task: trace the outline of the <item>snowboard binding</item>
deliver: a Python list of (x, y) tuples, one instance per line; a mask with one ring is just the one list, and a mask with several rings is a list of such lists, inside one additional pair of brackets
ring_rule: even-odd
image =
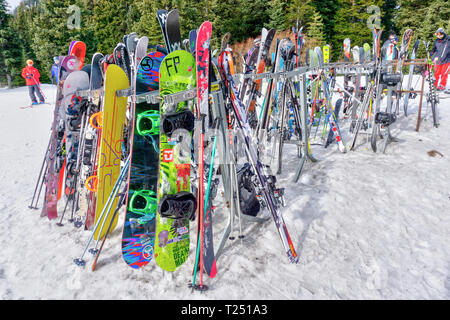
[(403, 76), (399, 73), (383, 73), (381, 76), (381, 83), (386, 85), (387, 86), (396, 86), (400, 81), (401, 83), (401, 76)]
[(138, 114), (136, 119), (136, 127), (138, 134), (142, 136), (151, 135), (159, 135), (160, 129), (160, 116), (158, 111), (154, 110), (148, 110), (146, 111)]
[(158, 207), (158, 211), (161, 216), (165, 218), (180, 219), (188, 219), (194, 222), (197, 205), (197, 199), (192, 193), (185, 191), (176, 194), (172, 194), (166, 195), (160, 200)]
[(254, 185), (253, 178), (254, 175), (249, 164), (247, 162), (242, 169), (237, 172), (238, 181), (239, 199), (239, 203), (242, 214), (255, 217), (257, 216), (261, 209), (261, 204), (259, 200), (258, 201), (258, 196)]
[[(129, 208), (130, 211), (136, 214), (143, 215), (147, 216), (148, 214), (154, 218), (156, 217), (157, 205), (157, 196), (155, 192), (151, 190), (141, 190), (139, 191), (134, 191), (132, 196), (131, 196)], [(145, 220), (148, 221), (147, 217)]]
[(161, 120), (161, 132), (169, 137), (178, 129), (184, 129), (188, 131), (193, 131), (195, 124), (195, 116), (190, 110), (186, 110), (181, 112), (175, 113), (169, 113), (163, 116)]
[(395, 122), (397, 118), (395, 114), (396, 113), (378, 112), (375, 116), (375, 122), (376, 124), (380, 124), (384, 126), (388, 126)]

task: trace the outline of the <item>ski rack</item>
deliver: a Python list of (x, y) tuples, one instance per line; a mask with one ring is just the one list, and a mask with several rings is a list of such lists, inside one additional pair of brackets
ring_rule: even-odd
[(101, 89), (89, 90), (82, 90), (76, 91), (76, 95), (83, 98), (93, 98), (97, 96), (98, 95), (102, 95), (104, 91), (104, 90), (102, 87)]
[[(265, 79), (282, 79), (291, 78), (308, 73), (317, 73), (321, 70), (329, 71), (333, 70), (335, 74), (345, 75), (360, 74), (371, 74), (375, 71), (375, 66), (373, 62), (361, 64), (347, 63), (332, 63), (326, 64), (320, 67), (300, 67), (290, 71), (268, 72), (257, 74), (245, 74), (241, 73), (233, 75), (233, 80), (239, 82), (244, 79), (250, 79), (254, 81)], [(153, 104), (157, 104), (162, 101), (169, 104), (173, 104), (189, 100), (195, 98), (197, 93), (197, 89), (195, 86), (194, 88), (167, 95), (162, 98), (158, 90), (136, 95), (136, 103), (140, 103), (145, 102)], [(93, 98), (98, 94), (102, 94), (104, 90), (102, 89), (90, 90), (81, 90), (76, 92), (77, 95), (84, 98)], [(129, 97), (133, 95), (133, 89), (131, 88), (116, 91), (117, 96), (122, 97)], [(220, 90), (218, 81), (211, 84), (211, 92)]]

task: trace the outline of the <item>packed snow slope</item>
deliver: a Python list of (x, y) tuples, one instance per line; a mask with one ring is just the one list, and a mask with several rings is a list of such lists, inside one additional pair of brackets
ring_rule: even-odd
[[(415, 131), (419, 98), (410, 101), (410, 117), (401, 116), (393, 126), (393, 133), (400, 141), (389, 144), (385, 154), (373, 153), (363, 134), (356, 150), (342, 155), (335, 144), (326, 149), (312, 145), (314, 156), (321, 161), (314, 163), (307, 162), (298, 184), (292, 182), (298, 160), (295, 156), (295, 148), (286, 148), (285, 163), (278, 185), (286, 188), (286, 206), (282, 212), (300, 259), (296, 266), (289, 263), (272, 220), (260, 225), (242, 220), (243, 240), (228, 241), (223, 254), (218, 261), (218, 274), (215, 279), (204, 278), (211, 289), (204, 293), (192, 292), (188, 288), (194, 263), (196, 234), (191, 231), (191, 253), (188, 261), (174, 273), (164, 272), (153, 262), (140, 270), (131, 269), (123, 261), (121, 255), (121, 230), (123, 222), (123, 211), (118, 226), (106, 243), (95, 272), (90, 271), (93, 257), (87, 252), (85, 268), (76, 266), (72, 259), (79, 257), (91, 233), (75, 227), (66, 220), (62, 228), (40, 215), (40, 210), (28, 209), (48, 141), (53, 114), (53, 105), (40, 105), (34, 108), (20, 109), (29, 104), (27, 88), (0, 89), (0, 244), (0, 299), (450, 299), (450, 99), (442, 100), (440, 106), (441, 126), (434, 129), (429, 112), (419, 131)], [(214, 219), (216, 244), (221, 236), (228, 214), (219, 191)], [(43, 89), (50, 102), (54, 101), (55, 87), (44, 85)], [(348, 125), (342, 123), (344, 141), (349, 142)], [(233, 231), (236, 236), (240, 227), (236, 224)], [(425, 101), (422, 115), (428, 110)]]

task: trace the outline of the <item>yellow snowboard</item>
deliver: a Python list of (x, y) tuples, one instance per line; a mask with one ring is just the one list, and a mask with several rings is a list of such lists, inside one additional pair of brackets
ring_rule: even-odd
[[(121, 157), (124, 138), (123, 137), (127, 104), (127, 97), (116, 97), (116, 91), (129, 88), (129, 81), (124, 71), (118, 65), (109, 65), (107, 69), (105, 77), (103, 107), (103, 121), (99, 154), (98, 171), (97, 198), (95, 216), (96, 225), (108, 200), (108, 199), (119, 176), (121, 168)], [(115, 197), (109, 212), (105, 212), (94, 235), (96, 240), (105, 236), (107, 230), (119, 198)], [(117, 214), (111, 226), (110, 232), (112, 232), (117, 224), (118, 216)]]

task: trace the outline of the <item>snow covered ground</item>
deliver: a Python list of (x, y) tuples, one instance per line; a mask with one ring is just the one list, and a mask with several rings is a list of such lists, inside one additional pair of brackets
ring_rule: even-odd
[[(0, 240), (0, 299), (450, 299), (450, 109), (450, 99), (443, 99), (440, 105), (441, 127), (433, 128), (430, 114), (422, 124), (419, 132), (415, 131), (419, 98), (411, 100), (410, 117), (401, 116), (393, 126), (393, 133), (400, 141), (389, 145), (385, 154), (373, 154), (369, 144), (360, 144), (357, 150), (342, 155), (334, 145), (326, 149), (319, 146), (311, 147), (319, 163), (307, 163), (298, 184), (291, 183), (297, 164), (294, 149), (286, 151), (284, 172), (278, 183), (286, 188), (287, 205), (282, 212), (301, 261), (296, 265), (290, 264), (284, 254), (276, 229), (271, 220), (260, 226), (243, 221), (244, 239), (228, 243), (218, 262), (218, 276), (213, 279), (204, 278), (211, 289), (205, 293), (191, 292), (186, 286), (191, 280), (196, 236), (191, 232), (191, 254), (188, 261), (174, 273), (164, 272), (153, 262), (140, 270), (131, 269), (121, 259), (121, 222), (106, 243), (95, 273), (90, 268), (93, 258), (88, 252), (84, 269), (75, 265), (72, 260), (80, 255), (90, 235), (87, 231), (76, 229), (68, 221), (62, 228), (40, 216), (40, 211), (28, 209), (49, 136), (54, 106), (42, 105), (29, 109), (19, 109), (29, 104), (27, 87), (12, 90), (0, 89)], [(220, 236), (226, 220), (226, 210), (219, 208), (214, 214), (216, 239)], [(55, 88), (44, 84), (44, 92), (50, 101), (54, 100)], [(343, 129), (344, 142), (349, 140), (348, 130)], [(433, 149), (442, 154), (428, 155)], [(422, 115), (427, 110), (425, 101)]]

